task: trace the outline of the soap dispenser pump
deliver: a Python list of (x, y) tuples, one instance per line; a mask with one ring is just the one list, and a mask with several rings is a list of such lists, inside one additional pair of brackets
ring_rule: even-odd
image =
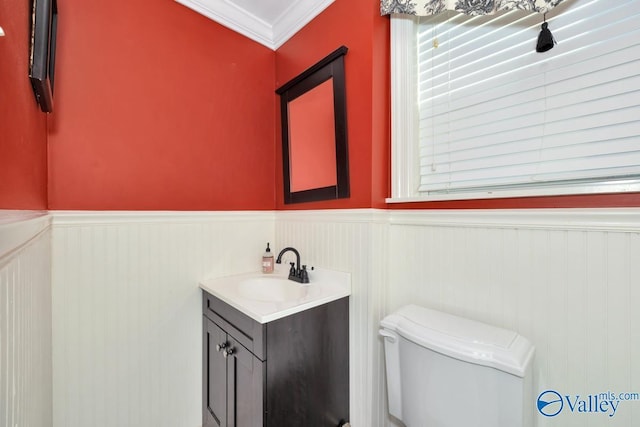
[(272, 273), (274, 270), (274, 258), (273, 254), (270, 249), (269, 244), (267, 242), (267, 246), (262, 258), (262, 272), (265, 273)]

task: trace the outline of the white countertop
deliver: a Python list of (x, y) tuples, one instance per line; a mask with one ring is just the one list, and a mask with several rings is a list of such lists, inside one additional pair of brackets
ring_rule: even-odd
[[(300, 284), (293, 281), (289, 282), (300, 287), (295, 293), (295, 297), (285, 298), (278, 301), (269, 301), (268, 293), (269, 279), (276, 279), (287, 280), (288, 272), (288, 266), (276, 265), (276, 272), (269, 274), (255, 272), (200, 281), (200, 287), (204, 290), (242, 312), (260, 323), (266, 323), (351, 295), (351, 279), (349, 273), (317, 268), (308, 272), (310, 284)], [(250, 297), (242, 286), (253, 279), (264, 280), (264, 292), (255, 292)]]

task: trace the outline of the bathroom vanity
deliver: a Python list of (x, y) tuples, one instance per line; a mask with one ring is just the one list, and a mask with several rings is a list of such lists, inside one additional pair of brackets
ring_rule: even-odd
[[(278, 426), (339, 427), (349, 420), (349, 295), (348, 274), (346, 286), (338, 280), (321, 281), (321, 273), (307, 285), (285, 282), (286, 277), (277, 275), (262, 277), (258, 275), (242, 275), (207, 281), (200, 284), (203, 291), (203, 427), (236, 426), (241, 427)], [(328, 288), (319, 289), (324, 282)]]

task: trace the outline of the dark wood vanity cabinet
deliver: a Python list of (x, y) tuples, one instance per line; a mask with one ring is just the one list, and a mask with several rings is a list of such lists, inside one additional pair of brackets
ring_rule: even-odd
[[(264, 367), (264, 362), (260, 360), (210, 320), (204, 317), (205, 355), (204, 398), (205, 405), (203, 415), (203, 423), (204, 427), (233, 426), (263, 426), (263, 380), (265, 376)], [(227, 345), (227, 349), (219, 347), (223, 343)]]
[(256, 427), (260, 426), (277, 427), (299, 426), (312, 427), (337, 427), (349, 420), (349, 385), (348, 298), (344, 298), (263, 324), (256, 321), (210, 294), (203, 291), (203, 427)]

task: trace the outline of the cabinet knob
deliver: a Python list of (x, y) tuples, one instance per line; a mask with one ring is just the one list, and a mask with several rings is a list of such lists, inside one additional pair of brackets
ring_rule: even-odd
[(221, 350), (225, 349), (228, 345), (228, 343), (224, 342), (223, 343), (217, 344), (216, 347), (216, 351), (220, 352)]
[(225, 349), (223, 353), (224, 358), (226, 358), (231, 355), (235, 352), (233, 348), (228, 348), (230, 349)]

